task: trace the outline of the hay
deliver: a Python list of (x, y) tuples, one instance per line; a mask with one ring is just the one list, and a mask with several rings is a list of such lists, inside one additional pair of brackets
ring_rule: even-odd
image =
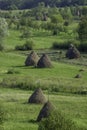
[(75, 46), (71, 44), (67, 52), (66, 53), (66, 57), (70, 59), (79, 58), (80, 57), (80, 53)]
[(25, 65), (28, 66), (36, 66), (39, 59), (39, 57), (33, 50), (28, 56), (25, 62)]
[(80, 78), (83, 77), (79, 74), (78, 74), (74, 77), (76, 78)]
[(38, 62), (37, 65), (38, 68), (48, 68), (52, 67), (51, 61), (49, 57), (45, 54), (44, 53)]
[(30, 97), (28, 101), (28, 103), (33, 103), (40, 104), (44, 104), (46, 101), (46, 99), (41, 89), (39, 88), (37, 89), (36, 89), (32, 95)]
[(50, 113), (54, 110), (54, 107), (50, 101), (46, 102), (40, 111), (40, 112), (37, 118), (37, 121), (39, 121), (43, 118), (44, 118), (48, 117)]

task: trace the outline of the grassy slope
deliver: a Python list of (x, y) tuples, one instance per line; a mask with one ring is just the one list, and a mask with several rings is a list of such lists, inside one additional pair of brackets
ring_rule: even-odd
[[(10, 83), (12, 81), (16, 78), (19, 82), (20, 79), (21, 81), (26, 79), (34, 83), (35, 84), (39, 82), (45, 86), (48, 85), (58, 86), (61, 90), (65, 91), (71, 89), (86, 89), (87, 91), (87, 68), (84, 66), (72, 65), (59, 62), (53, 62), (53, 66), (55, 66), (51, 69), (39, 69), (30, 67), (26, 67), (24, 66), (24, 62), (26, 58), (26, 56), (18, 52), (12, 51), (8, 52), (0, 52), (0, 82), (4, 79), (8, 79)], [(13, 89), (0, 88), (0, 101), (2, 101), (7, 114), (7, 118), (4, 125), (5, 130), (28, 130), (32, 129), (33, 130), (37, 130), (38, 125), (35, 123), (34, 125), (34, 122), (37, 117), (39, 111), (42, 106), (43, 105), (31, 105), (27, 104), (27, 101), (29, 97), (30, 91), (25, 91)], [(87, 96), (69, 95), (65, 95), (61, 94), (59, 95), (56, 93), (58, 95), (50, 94), (50, 99), (57, 108), (60, 109), (68, 115), (74, 120), (78, 123), (79, 126), (87, 129), (87, 115), (86, 111), (87, 105)], [(72, 28), (70, 26), (69, 29), (69, 35), (65, 34), (61, 34), (58, 36), (52, 36), (51, 37), (50, 32), (43, 32), (41, 35), (41, 31), (35, 33), (32, 37), (35, 42), (35, 49), (51, 48), (52, 42), (56, 40), (60, 41), (64, 40), (68, 38), (72, 38), (71, 33)], [(6, 49), (14, 49), (16, 45), (20, 44), (24, 44), (25, 40), (20, 40), (19, 35), (20, 37), (20, 32), (16, 31), (10, 30), (9, 35), (6, 39), (5, 41), (5, 45)], [(82, 67), (85, 71), (80, 73), (82, 73), (82, 78), (80, 79), (75, 79), (74, 76), (79, 73), (79, 69), (81, 69)], [(19, 72), (18, 74), (7, 74), (8, 69), (13, 69)]]
[[(32, 36), (29, 38), (33, 39), (33, 40), (35, 44), (34, 49), (41, 49), (48, 48), (52, 47), (52, 43), (55, 41), (62, 42), (68, 39), (68, 40), (73, 38), (77, 36), (76, 35), (73, 31), (77, 28), (78, 23), (71, 23), (69, 27), (68, 28), (68, 33), (61, 32), (63, 33), (58, 34), (58, 36), (52, 36), (52, 32), (48, 31), (36, 30), (38, 31), (31, 29), (32, 33)], [(22, 33), (22, 31), (19, 31), (15, 29), (16, 30), (11, 29), (10, 31), (9, 29), (9, 33), (6, 39), (5, 40), (5, 48), (8, 49), (14, 49), (16, 45), (23, 45), (25, 43), (26, 39), (21, 39), (20, 37)]]
[[(4, 125), (5, 130), (24, 130), (28, 130), (32, 129), (33, 130), (37, 130), (38, 125), (36, 124), (38, 123), (34, 123), (37, 117), (39, 112), (42, 107), (42, 105), (27, 104), (28, 99), (30, 95), (32, 92), (13, 89), (0, 89), (0, 101), (4, 102), (3, 103), (4, 108), (7, 114), (6, 115), (6, 119)], [(58, 110), (60, 110), (68, 115), (73, 120), (82, 128), (82, 127), (87, 129), (87, 115), (86, 111), (87, 105), (87, 96), (83, 96), (69, 95), (52, 95), (51, 93), (50, 98), (51, 102), (53, 103)], [(45, 92), (45, 96), (47, 97), (47, 95)]]
[[(22, 79), (27, 78), (29, 80), (33, 79), (34, 82), (38, 82), (38, 79), (41, 83), (41, 84), (45, 82), (45, 85), (50, 84), (64, 85), (66, 90), (72, 88), (73, 90), (75, 86), (77, 88), (80, 86), (84, 83), (85, 87), (87, 85), (86, 80), (87, 82), (87, 71), (86, 67), (84, 67), (85, 71), (83, 73), (83, 78), (81, 79), (74, 79), (73, 77), (79, 72), (80, 66), (71, 65), (62, 63), (57, 63), (53, 62), (54, 67), (51, 69), (40, 69), (29, 67), (24, 67), (25, 56), (18, 53), (15, 53), (10, 52), (6, 53), (0, 53), (1, 66), (0, 69), (0, 80), (4, 79), (2, 78), (7, 78), (10, 80), (15, 77), (21, 80), (22, 82)], [(38, 125), (36, 123), (34, 124), (35, 119), (36, 119), (42, 105), (30, 105), (26, 104), (28, 99), (31, 92), (27, 91), (7, 89), (4, 89), (0, 88), (0, 101), (2, 101), (4, 106), (4, 108), (7, 114), (7, 119), (5, 122), (4, 126), (5, 130), (10, 130), (10, 129), (14, 130), (18, 129), (19, 130), (23, 130), (28, 129), (37, 130)], [(86, 105), (87, 100), (87, 96), (67, 95), (69, 96), (63, 95), (54, 95), (50, 94), (50, 99), (58, 109), (63, 111), (64, 112), (68, 115), (75, 121), (76, 121), (79, 126), (85, 128), (83, 129), (87, 128), (86, 122), (87, 123), (86, 111), (87, 103)], [(20, 72), (19, 74), (6, 74), (6, 72), (11, 68), (12, 68)], [(73, 83), (73, 87), (71, 87), (72, 85)]]
[[(53, 62), (53, 68), (49, 69), (41, 69), (30, 67), (25, 67), (24, 64), (26, 58), (27, 57), (18, 53), (15, 53), (9, 52), (7, 53), (0, 53), (0, 60), (1, 64), (0, 71), (0, 80), (4, 79), (2, 78), (7, 78), (11, 80), (11, 78), (15, 79), (15, 77), (21, 80), (22, 82), (22, 78), (24, 80), (27, 78), (29, 80), (33, 79), (31, 80), (35, 83), (34, 84), (38, 82), (42, 83), (46, 85), (52, 84), (60, 86), (65, 86), (65, 88), (67, 88), (68, 91), (69, 86), (74, 88), (74, 87), (78, 87), (77, 89), (81, 87), (85, 87), (86, 89), (87, 83), (86, 84), (87, 78), (87, 71), (86, 67), (81, 67), (76, 65), (75, 67), (75, 65), (71, 65), (59, 62), (58, 63)], [(20, 72), (17, 74), (6, 74), (9, 69), (15, 69), (13, 70)], [(80, 79), (75, 79), (74, 76), (79, 73), (82, 73), (82, 78)], [(84, 68), (85, 71), (84, 72), (80, 72), (78, 71), (82, 68)]]

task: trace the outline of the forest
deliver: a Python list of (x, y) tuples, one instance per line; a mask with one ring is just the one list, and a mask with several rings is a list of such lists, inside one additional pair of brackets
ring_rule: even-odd
[(11, 0), (0, 0), (0, 9), (4, 10), (8, 10), (21, 9), (27, 9), (36, 7), (40, 2), (42, 2), (46, 5), (44, 6), (48, 6), (55, 7), (53, 6), (60, 7), (71, 6), (75, 5), (73, 6), (78, 5), (87, 5), (87, 0), (13, 0), (15, 1)]

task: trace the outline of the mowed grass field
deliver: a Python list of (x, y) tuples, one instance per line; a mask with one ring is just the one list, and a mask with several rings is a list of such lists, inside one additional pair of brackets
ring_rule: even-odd
[[(48, 89), (44, 91), (46, 98), (48, 98), (48, 90), (52, 87), (57, 88), (58, 86), (59, 92), (54, 92), (50, 91), (50, 96), (49, 94), (50, 101), (54, 104), (57, 109), (62, 111), (67, 115), (74, 121), (75, 121), (78, 126), (84, 130), (86, 130), (87, 128), (87, 95), (85, 95), (71, 94), (72, 91), (87, 90), (87, 68), (84, 66), (72, 65), (59, 62), (52, 62), (53, 66), (53, 68), (48, 69), (42, 69), (31, 67), (25, 67), (24, 64), (26, 57), (27, 56), (16, 52), (0, 52), (0, 64), (1, 62), (0, 71), (0, 82), (6, 82), (6, 81), (10, 83), (14, 82), (15, 78), (18, 81), (23, 82), (25, 79), (25, 82), (29, 82), (29, 83), (33, 82), (34, 86), (36, 83), (38, 87), (40, 83), (40, 86), (42, 83), (43, 87), (43, 88), (48, 87)], [(26, 130), (24, 129), (31, 130), (37, 130), (38, 128), (38, 123), (35, 122), (37, 118), (39, 112), (42, 107), (42, 105), (29, 104), (27, 103), (30, 95), (34, 92), (29, 90), (25, 90), (6, 88), (5, 84), (2, 88), (2, 84), (1, 83), (0, 92), (0, 101), (3, 106), (4, 110), (6, 113), (6, 118), (4, 124), (4, 129), (7, 130)], [(83, 70), (85, 71), (81, 72), (82, 78), (77, 79), (73, 77), (77, 74), (78, 74), (80, 69), (85, 69)], [(13, 69), (19, 73), (7, 74), (7, 73), (9, 69)], [(67, 92), (70, 91), (69, 93)]]
[[(38, 123), (36, 123), (36, 120), (39, 112), (43, 105), (27, 104), (28, 100), (33, 91), (38, 87), (41, 87), (43, 90), (47, 99), (48, 99), (48, 90), (49, 92), (49, 98), (56, 108), (58, 110), (63, 112), (78, 125), (81, 130), (87, 130), (87, 77), (87, 66), (85, 65), (80, 65), (60, 62), (62, 60), (52, 61), (53, 67), (51, 68), (47, 68), (43, 69), (35, 68), (31, 66), (26, 68), (25, 63), (24, 65), (27, 56), (25, 52), (15, 51), (14, 49), (16, 45), (22, 45), (25, 43), (26, 39), (20, 39), (20, 32), (19, 32), (15, 30), (10, 30), (8, 36), (5, 40), (4, 47), (5, 45), (5, 50), (1, 52), (0, 53), (0, 102), (4, 109), (6, 118), (3, 125), (5, 130), (38, 130)], [(42, 51), (46, 51), (44, 50), (47, 49), (51, 48), (53, 42), (58, 40), (60, 42), (64, 40), (70, 38), (71, 40), (73, 33), (71, 36), (71, 32), (67, 35), (68, 34), (63, 33), (58, 36), (52, 36), (51, 32), (45, 32), (43, 31), (42, 33), (37, 31), (31, 38), (34, 40), (35, 44), (34, 48), (37, 52), (42, 49)], [(76, 74), (81, 74), (81, 78), (75, 78)], [(8, 74), (8, 73), (10, 69), (13, 73), (12, 74)], [(23, 85), (23, 84), (20, 83), (24, 83), (24, 84), (23, 88), (18, 85)], [(26, 83), (28, 87), (27, 89), (26, 87)], [(70, 30), (68, 31), (72, 30), (70, 26)], [(84, 71), (79, 71), (82, 70)]]
[[(38, 117), (39, 112), (43, 105), (27, 104), (29, 97), (32, 93), (32, 91), (27, 91), (12, 89), (8, 89), (2, 88), (4, 89), (0, 89), (0, 102), (2, 102), (4, 108), (5, 114), (6, 112), (5, 116), (6, 118), (4, 124), (4, 129), (7, 130), (27, 130), (37, 130), (38, 128), (38, 123), (36, 123), (37, 115)], [(65, 95), (59, 94), (53, 95), (55, 94), (50, 94), (49, 96), (50, 100), (52, 103), (56, 108), (59, 112), (60, 110), (64, 113), (71, 119), (81, 128), (83, 128), (83, 130), (87, 130), (87, 96), (73, 95)], [(46, 92), (44, 92), (46, 99), (48, 97)]]

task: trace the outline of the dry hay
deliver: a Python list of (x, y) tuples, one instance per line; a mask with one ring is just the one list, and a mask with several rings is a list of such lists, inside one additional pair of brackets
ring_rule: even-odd
[(28, 56), (25, 62), (25, 65), (28, 66), (36, 66), (39, 59), (39, 57), (33, 50)]
[(48, 68), (52, 67), (51, 61), (49, 57), (47, 56), (49, 55), (43, 54), (41, 58), (39, 60), (37, 64), (37, 67), (40, 68)]
[(81, 72), (86, 71), (83, 69), (78, 70)]
[(81, 78), (81, 76), (82, 75), (78, 74), (74, 77), (77, 78)]
[(79, 58), (80, 57), (80, 53), (75, 46), (71, 44), (67, 52), (66, 53), (66, 57), (70, 59)]
[(37, 121), (39, 121), (43, 118), (44, 118), (48, 117), (50, 113), (54, 110), (54, 107), (50, 101), (46, 102), (40, 111), (40, 112), (37, 118)]
[(33, 103), (40, 104), (44, 104), (46, 101), (46, 99), (41, 89), (39, 88), (38, 87), (30, 97), (28, 101), (28, 103)]

